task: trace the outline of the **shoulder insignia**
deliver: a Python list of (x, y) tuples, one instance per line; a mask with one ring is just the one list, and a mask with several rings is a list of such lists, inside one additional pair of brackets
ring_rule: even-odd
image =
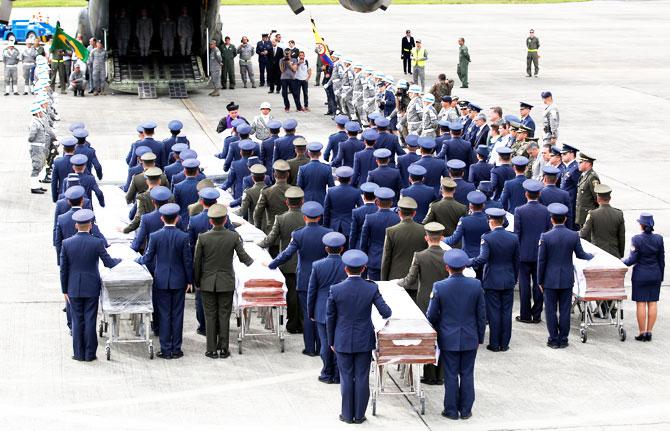
[(480, 243), (481, 245), (485, 244), (486, 240), (485, 242), (485, 239), (482, 238)]
[(636, 247), (633, 245), (631, 245), (630, 249), (631, 253), (636, 251)]
[(599, 184), (600, 184), (599, 180), (598, 179), (594, 179), (592, 182), (592, 186), (594, 187)]
[(540, 239), (538, 243), (538, 245), (542, 245), (542, 239)]
[(434, 291), (431, 291), (430, 295), (430, 299), (432, 299), (434, 296)]
[(586, 220), (587, 222), (591, 217), (591, 211), (589, 211), (587, 215)]

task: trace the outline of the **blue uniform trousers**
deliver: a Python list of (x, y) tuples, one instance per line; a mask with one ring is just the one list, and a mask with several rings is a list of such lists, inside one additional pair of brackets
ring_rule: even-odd
[(444, 412), (449, 416), (458, 416), (459, 412), (462, 416), (470, 415), (475, 398), (474, 379), (474, 367), (477, 351), (477, 349), (464, 351), (441, 351), (440, 354), (444, 368), (445, 378), (444, 383), (445, 387)]
[(298, 291), (298, 296), (301, 313), (303, 317), (303, 337), (306, 353), (314, 354), (320, 351), (320, 345), (316, 327), (316, 323), (311, 320), (307, 314), (307, 290), (303, 291)]
[(158, 310), (159, 310), (159, 337), (162, 354), (169, 356), (181, 351), (183, 328), (183, 323), (185, 299), (185, 289), (156, 289)]
[[(565, 289), (544, 289), (545, 317), (549, 335), (548, 342), (559, 345), (567, 343), (570, 327), (570, 319), (572, 292), (570, 287)], [(557, 308), (559, 314), (557, 318)]]
[(326, 323), (316, 323), (320, 342), (320, 356), (323, 363), (323, 367), (320, 374), (319, 379), (323, 381), (327, 381), (339, 383), (339, 374), (337, 366), (337, 362), (335, 354), (328, 344), (327, 336)]
[(486, 289), (485, 294), (486, 314), (489, 326), (489, 344), (493, 347), (505, 348), (509, 346), (511, 336), (512, 324), (512, 313), (514, 294), (514, 289), (504, 289), (500, 290)]
[(196, 289), (195, 294), (196, 321), (197, 319), (198, 325), (197, 330), (201, 332), (206, 332), (206, 327), (204, 310), (201, 293), (200, 289)]
[(72, 325), (71, 308), (70, 303), (67, 301), (65, 301), (65, 309), (66, 315), (67, 325), (70, 330), (72, 330)]
[(369, 386), (369, 375), (371, 363), (371, 352), (343, 353), (337, 353), (337, 364), (340, 376), (340, 384), (342, 400), (342, 417), (346, 420), (361, 419), (365, 414), (370, 395)]
[(381, 272), (381, 268), (372, 268), (368, 267), (366, 271), (367, 273), (367, 279), (373, 281), (380, 281)]
[(70, 306), (72, 323), (72, 335), (74, 355), (75, 359), (82, 360), (91, 360), (95, 358), (98, 344), (96, 329), (96, 323), (99, 297), (82, 297), (74, 298), (70, 297)]
[(519, 271), (519, 285), (520, 307), (520, 318), (523, 320), (540, 320), (543, 307), (543, 295), (539, 288), (537, 281), (537, 263), (535, 262), (520, 262)]

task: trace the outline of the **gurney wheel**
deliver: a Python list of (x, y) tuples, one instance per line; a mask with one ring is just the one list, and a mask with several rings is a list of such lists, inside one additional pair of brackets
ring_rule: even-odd
[(149, 348), (149, 359), (152, 360), (154, 359), (154, 350), (152, 345), (150, 345)]
[(105, 347), (106, 355), (106, 359), (109, 361), (111, 358), (111, 348), (108, 346)]
[(620, 340), (623, 342), (626, 340), (626, 332), (624, 328), (620, 326), (619, 331)]
[(280, 347), (280, 352), (283, 353), (284, 353), (285, 349), (285, 341), (282, 337), (279, 341)]
[(424, 415), (425, 413), (425, 397), (424, 397), (420, 399), (420, 405), (421, 409), (420, 411), (421, 415)]
[(587, 335), (586, 330), (582, 329), (580, 329), (580, 336), (582, 344), (587, 342)]
[(376, 405), (377, 401), (378, 400), (374, 399), (372, 401), (372, 415), (375, 416), (376, 416)]
[(238, 354), (242, 355), (242, 341), (238, 339)]
[(101, 339), (103, 335), (103, 322), (101, 321), (99, 325), (98, 334)]

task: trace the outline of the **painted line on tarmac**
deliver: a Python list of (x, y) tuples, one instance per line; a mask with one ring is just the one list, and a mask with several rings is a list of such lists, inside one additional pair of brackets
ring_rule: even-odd
[(207, 136), (212, 146), (213, 151), (216, 152), (219, 150), (219, 146), (221, 139), (216, 131), (207, 120), (203, 114), (200, 110), (191, 99), (187, 98), (185, 99), (181, 99), (182, 102), (187, 109), (203, 131)]

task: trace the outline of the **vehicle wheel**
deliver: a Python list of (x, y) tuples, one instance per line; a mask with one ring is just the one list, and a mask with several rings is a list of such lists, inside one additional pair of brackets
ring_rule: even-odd
[(238, 354), (242, 355), (242, 341), (240, 340), (238, 340)]
[(154, 350), (153, 345), (150, 345), (149, 348), (149, 359), (152, 360), (154, 359)]
[(582, 344), (587, 342), (587, 335), (586, 330), (582, 329), (580, 331), (580, 336)]
[(16, 41), (16, 38), (14, 34), (9, 34), (6, 40), (9, 42), (13, 42), (15, 45)]
[(285, 339), (281, 338), (279, 341), (280, 347), (280, 352), (283, 353), (285, 352)]
[(106, 359), (109, 361), (111, 358), (111, 348), (108, 346), (105, 347), (106, 355)]
[(620, 326), (619, 331), (620, 340), (623, 342), (626, 340), (626, 332), (624, 328)]
[(26, 34), (26, 40), (27, 40), (31, 39), (31, 35), (35, 40), (37, 39), (36, 34), (32, 31), (31, 31)]

